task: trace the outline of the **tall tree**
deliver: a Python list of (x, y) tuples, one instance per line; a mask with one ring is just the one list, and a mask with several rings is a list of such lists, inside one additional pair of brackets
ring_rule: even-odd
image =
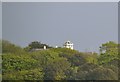
[(21, 47), (17, 46), (14, 44), (8, 41), (4, 40), (2, 40), (2, 53), (17, 53), (18, 54), (23, 53), (23, 49)]
[(46, 47), (47, 48), (51, 48), (49, 45), (41, 43), (42, 42), (36, 41), (34, 41), (30, 43), (25, 49), (27, 51), (31, 50), (32, 49), (44, 48), (45, 45)]
[(118, 60), (119, 59), (118, 54), (118, 44), (114, 42), (110, 41), (104, 44), (102, 44), (102, 46), (100, 48), (101, 53), (99, 59), (100, 63), (106, 63), (110, 62), (114, 60)]

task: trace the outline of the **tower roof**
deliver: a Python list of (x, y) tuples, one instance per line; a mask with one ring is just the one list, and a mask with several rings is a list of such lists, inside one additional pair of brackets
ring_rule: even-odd
[(67, 41), (63, 44), (74, 44), (72, 42), (68, 41)]

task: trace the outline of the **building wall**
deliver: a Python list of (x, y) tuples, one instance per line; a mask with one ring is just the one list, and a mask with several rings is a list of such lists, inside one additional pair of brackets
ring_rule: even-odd
[(73, 42), (72, 44), (69, 40), (68, 44), (66, 41), (65, 44), (63, 45), (66, 49), (67, 48), (73, 49)]

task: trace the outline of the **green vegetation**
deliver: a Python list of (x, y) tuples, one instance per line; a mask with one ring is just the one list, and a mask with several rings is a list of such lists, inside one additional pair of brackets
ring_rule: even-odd
[(26, 51), (30, 51), (34, 49), (43, 48), (44, 48), (45, 45), (46, 47), (47, 48), (53, 48), (49, 46), (50, 45), (44, 44), (43, 43), (36, 41), (34, 41), (32, 42), (25, 48), (23, 49)]
[(100, 46), (100, 49), (101, 53), (99, 54), (95, 53), (91, 53), (81, 52), (74, 50), (63, 48), (54, 48), (46, 46), (50, 48), (46, 50), (30, 51), (33, 48), (39, 48), (44, 47), (42, 46), (47, 44), (42, 44), (38, 42), (33, 42), (26, 47), (27, 48), (22, 48), (13, 44), (8, 41), (3, 40), (2, 43), (2, 52), (3, 50), (2, 59), (3, 59), (2, 66), (2, 76), (3, 80), (118, 80), (118, 62), (120, 59), (118, 56), (118, 44), (114, 42), (110, 41), (106, 43), (102, 44), (102, 46)]

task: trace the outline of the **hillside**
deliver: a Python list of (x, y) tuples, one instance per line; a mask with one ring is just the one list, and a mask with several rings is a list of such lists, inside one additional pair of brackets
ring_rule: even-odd
[(25, 49), (27, 48), (22, 48), (13, 44), (8, 41), (4, 41), (3, 39), (2, 44), (2, 50), (3, 52), (2, 57), (3, 61), (2, 66), (2, 72), (3, 70), (2, 76), (3, 80), (117, 80), (118, 78), (118, 60), (119, 62), (118, 53), (118, 44), (114, 42), (110, 41), (106, 43), (102, 44), (102, 45), (100, 48), (101, 54), (94, 53), (90, 53), (80, 52), (78, 51), (65, 48), (52, 48), (52, 47), (46, 50), (42, 50), (30, 52)]

